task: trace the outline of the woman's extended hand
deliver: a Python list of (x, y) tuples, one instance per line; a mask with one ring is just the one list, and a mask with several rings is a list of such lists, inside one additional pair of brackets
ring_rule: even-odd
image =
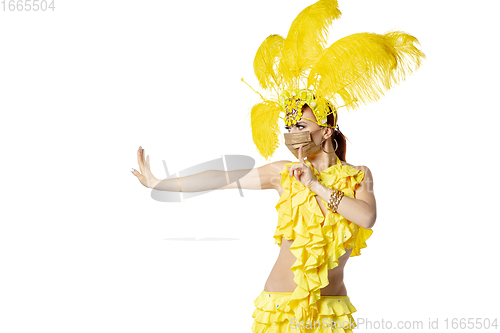
[(299, 159), (299, 163), (296, 163), (288, 168), (291, 178), (293, 176), (303, 185), (309, 188), (317, 181), (312, 171), (308, 165), (304, 161), (302, 153), (302, 147), (300, 147), (298, 151)]
[(138, 178), (142, 185), (148, 188), (154, 188), (154, 186), (160, 182), (159, 180), (154, 177), (150, 170), (149, 154), (145, 160), (144, 155), (144, 149), (140, 146), (137, 153), (139, 167), (141, 173), (134, 169), (131, 170), (134, 175)]

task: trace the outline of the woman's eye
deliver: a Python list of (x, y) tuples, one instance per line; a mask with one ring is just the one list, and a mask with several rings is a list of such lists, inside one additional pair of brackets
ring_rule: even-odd
[[(306, 126), (300, 125), (296, 125), (297, 128), (302, 129)], [(283, 128), (285, 128), (285, 129), (289, 131), (290, 129), (291, 128), (287, 126)]]

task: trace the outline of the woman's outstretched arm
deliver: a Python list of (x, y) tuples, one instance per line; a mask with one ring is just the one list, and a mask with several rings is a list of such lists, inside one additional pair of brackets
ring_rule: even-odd
[(281, 176), (278, 172), (283, 168), (283, 164), (289, 161), (277, 161), (257, 168), (226, 171), (218, 170), (209, 170), (183, 177), (160, 180), (154, 183), (152, 188), (163, 191), (196, 192), (212, 190), (235, 189), (237, 188), (254, 190), (277, 189)]
[(240, 188), (245, 189), (278, 189), (281, 178), (280, 171), (288, 161), (279, 161), (267, 164), (258, 168), (227, 171), (213, 170), (209, 170), (183, 177), (175, 178), (169, 178), (160, 180), (153, 176), (150, 170), (149, 160), (149, 156), (145, 158), (143, 149), (139, 146), (138, 155), (138, 162), (141, 173), (134, 169), (132, 172), (140, 181), (146, 187), (161, 191), (182, 192), (198, 192), (211, 190)]

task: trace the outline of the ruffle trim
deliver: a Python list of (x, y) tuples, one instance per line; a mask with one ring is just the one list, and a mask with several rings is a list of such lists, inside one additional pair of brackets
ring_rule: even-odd
[[(346, 219), (338, 213), (328, 213), (325, 218), (315, 198), (315, 193), (294, 178), (290, 178), (287, 167), (299, 162), (290, 162), (279, 172), (282, 176), (281, 183), (284, 189), (276, 208), (279, 214), (277, 227), (274, 235), (275, 243), (281, 246), (282, 237), (293, 240), (290, 250), (297, 259), (290, 269), (294, 275), (294, 282), (298, 285), (284, 305), (286, 311), (294, 309), (296, 318), (301, 321), (306, 321), (316, 317), (319, 313), (317, 303), (321, 296), (320, 289), (328, 285), (328, 271), (338, 266), (338, 258), (345, 254), (348, 249), (353, 249), (350, 256), (356, 256), (361, 254), (360, 249), (367, 247), (366, 242), (373, 232), (371, 229), (365, 229)], [(339, 163), (319, 173), (306, 160), (320, 182), (327, 187), (342, 190), (346, 196), (354, 198), (354, 187), (361, 182), (364, 177), (364, 172)], [(326, 202), (322, 199), (325, 206)]]
[[(290, 309), (286, 309), (284, 305), (290, 297), (290, 295), (267, 294), (263, 291), (254, 301), (255, 309), (252, 315), (254, 321), (251, 328), (254, 333), (278, 333), (293, 332), (298, 333), (303, 332), (312, 333), (327, 332), (331, 333), (350, 332), (357, 326), (352, 315), (356, 310), (348, 297), (338, 298), (323, 297), (318, 303), (318, 314), (313, 318), (308, 319), (309, 323), (305, 320), (300, 320), (296, 317), (296, 313)], [(315, 327), (313, 322), (317, 322)]]

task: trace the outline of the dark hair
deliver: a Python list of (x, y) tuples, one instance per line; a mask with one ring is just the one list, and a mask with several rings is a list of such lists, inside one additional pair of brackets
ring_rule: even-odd
[[(338, 143), (337, 151), (336, 149), (336, 154), (342, 161), (346, 162), (345, 158), (346, 154), (346, 141), (347, 137), (343, 135), (343, 133), (339, 130), (333, 129), (333, 133), (330, 138), (332, 142), (333, 149), (335, 149)], [(334, 117), (333, 113), (329, 113), (327, 117), (327, 122), (330, 126), (334, 126)], [(328, 110), (328, 112), (332, 112), (332, 109), (328, 102), (327, 106)], [(337, 113), (337, 128), (338, 126), (338, 118), (339, 116), (337, 111)], [(335, 142), (336, 140), (337, 144)]]
[[(346, 141), (347, 137), (345, 137), (339, 129), (338, 131), (332, 127), (333, 133), (330, 138), (334, 150), (338, 143), (338, 146), (336, 150), (336, 154), (342, 161), (346, 162), (345, 158), (346, 154)], [(334, 125), (334, 116), (332, 112), (331, 104), (327, 103), (328, 112), (327, 119), (327, 124), (333, 127)], [(306, 102), (302, 107), (310, 107)], [(338, 111), (337, 113), (337, 127), (338, 125)], [(333, 141), (336, 140), (337, 144)]]

